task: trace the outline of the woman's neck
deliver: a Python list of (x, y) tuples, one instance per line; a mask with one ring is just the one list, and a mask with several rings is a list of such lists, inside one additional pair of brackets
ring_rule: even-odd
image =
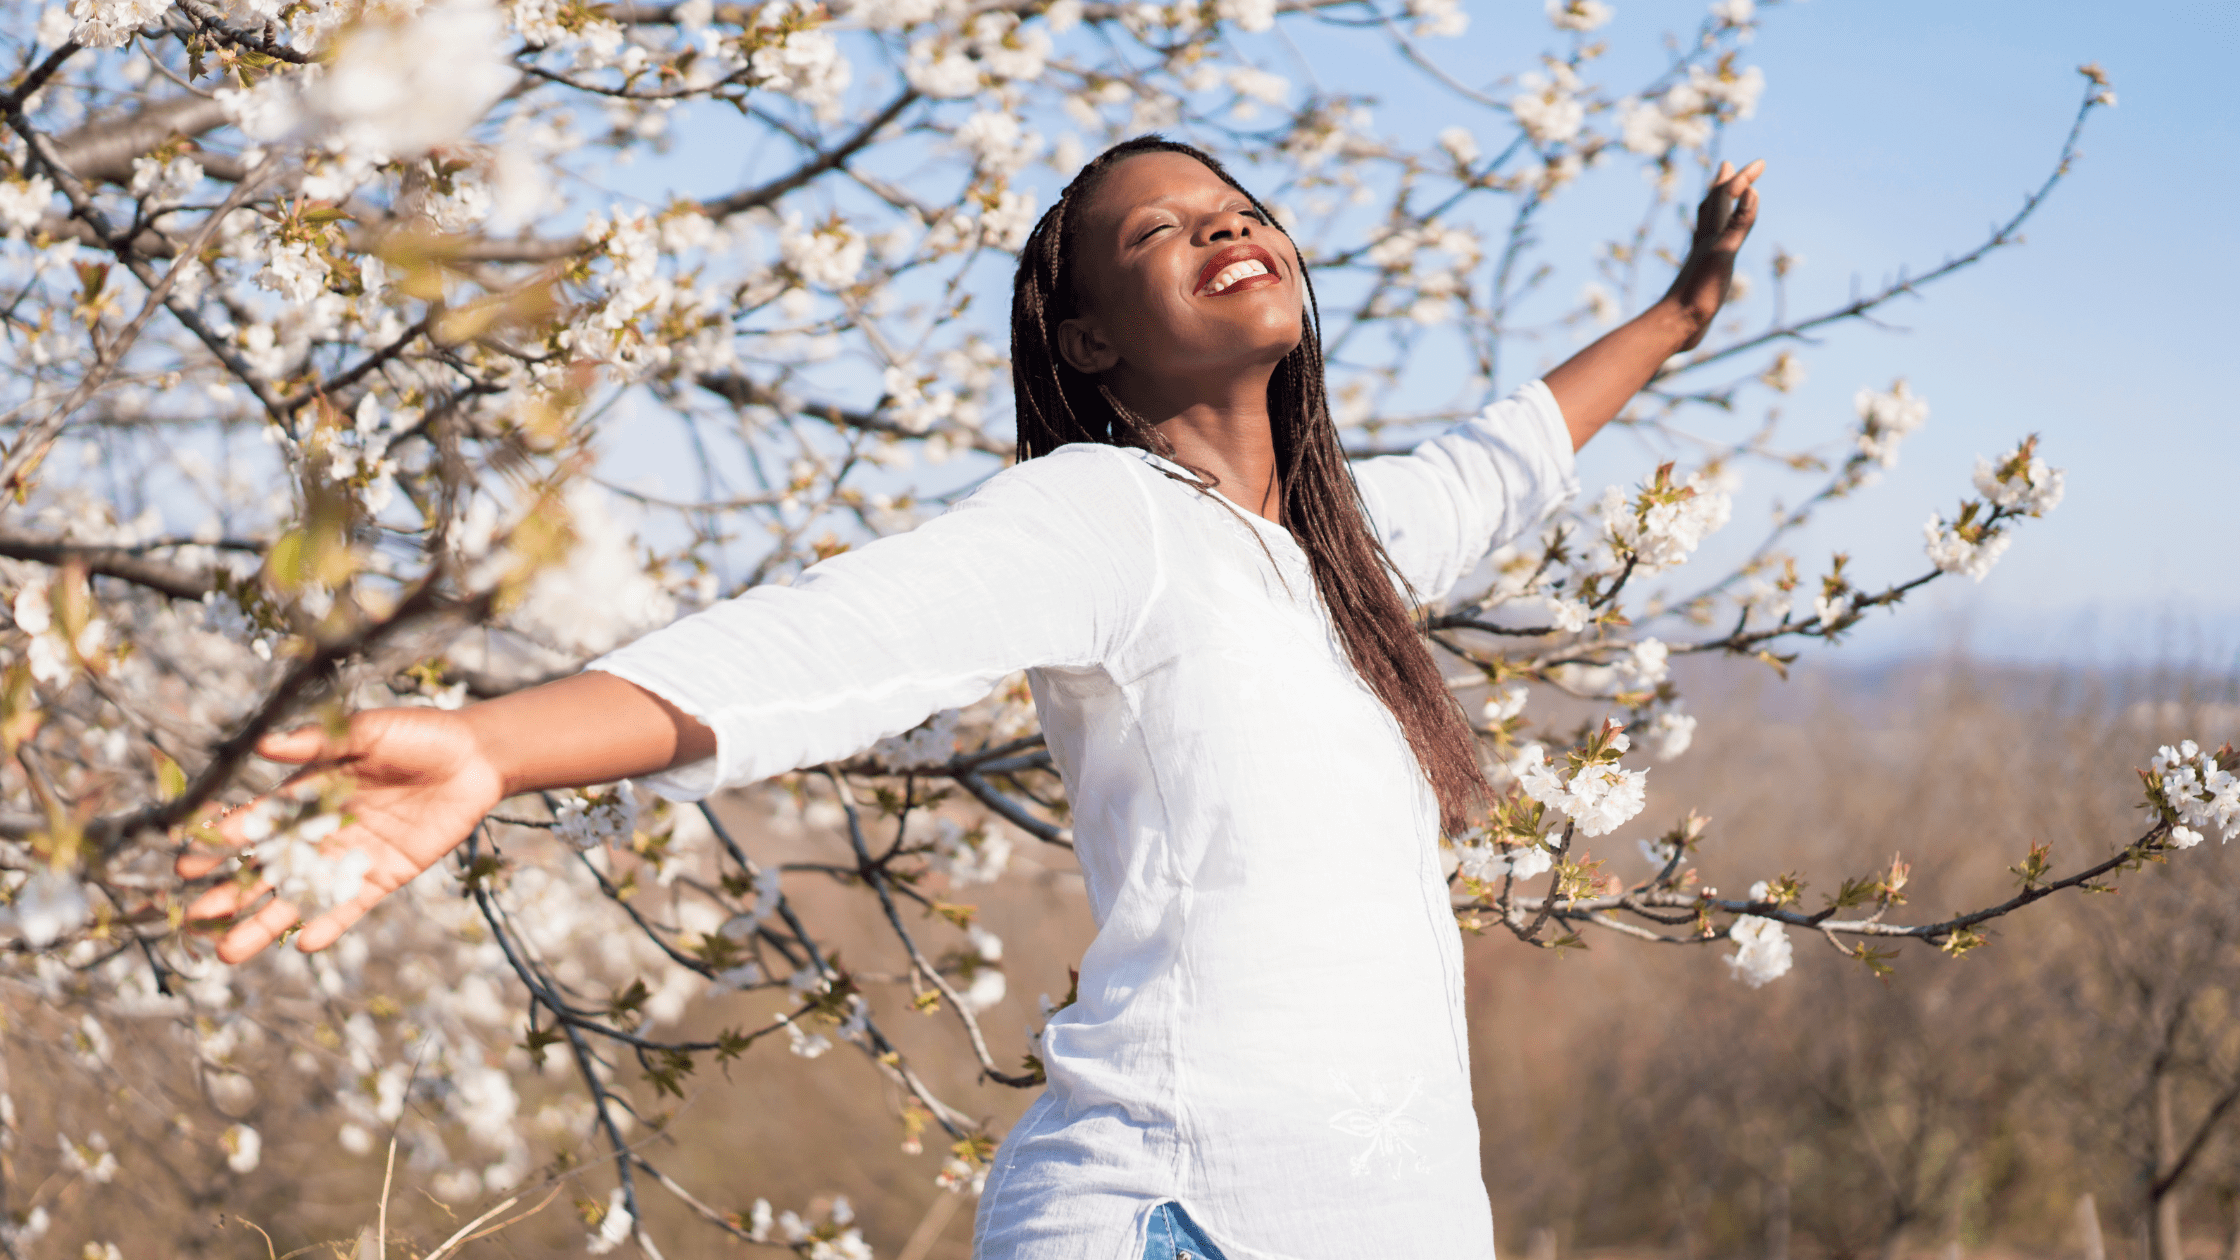
[(1213, 384), (1211, 388), (1177, 388), (1201, 383), (1166, 381), (1163, 388), (1140, 380), (1127, 380), (1123, 369), (1114, 371), (1110, 385), (1116, 397), (1169, 441), (1175, 461), (1213, 476), (1222, 496), (1272, 522), (1282, 524), (1282, 494), (1267, 402), (1268, 372), (1255, 372)]

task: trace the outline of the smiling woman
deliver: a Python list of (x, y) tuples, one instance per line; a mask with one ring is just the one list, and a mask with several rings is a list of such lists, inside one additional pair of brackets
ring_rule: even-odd
[[(453, 713), (422, 709), (360, 713), (338, 737), (310, 730), (266, 742), (267, 757), (349, 767), (352, 820), (335, 841), (368, 853), (365, 892), (307, 925), (298, 943), (314, 950), (449, 849), (505, 794), (636, 776), (678, 800), (842, 757), (1027, 670), (1051, 756), (1065, 779), (1075, 843), (1099, 933), (1081, 962), (1077, 999), (1050, 1019), (1039, 1048), (1049, 1088), (1002, 1143), (981, 1202), (976, 1253), (986, 1260), (1101, 1260), (1398, 1255), (1491, 1259), (1494, 1244), (1469, 1085), (1459, 943), (1438, 848), (1485, 791), (1475, 746), (1411, 620), (1410, 595), (1444, 592), (1493, 547), (1530, 529), (1576, 491), (1572, 452), (1711, 320), (1755, 211), (1754, 169), (1722, 172), (1700, 215), (1695, 248), (1667, 298), (1548, 376), (1411, 452), (1348, 467), (1329, 417), (1313, 291), (1294, 244), (1214, 161), (1188, 147), (1145, 136), (1087, 166), (1028, 239), (1015, 286), (1013, 359), (1022, 459), (942, 518), (811, 567), (793, 587), (761, 586), (594, 662), (590, 673)], [(260, 950), (295, 920), (294, 907), (275, 900), (231, 929), (227, 958)], [(222, 917), (264, 893), (232, 882), (210, 892), (195, 914)]]

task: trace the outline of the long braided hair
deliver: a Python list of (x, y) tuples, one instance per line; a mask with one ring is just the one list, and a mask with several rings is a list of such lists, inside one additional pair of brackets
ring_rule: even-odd
[[(1281, 493), (1280, 518), (1304, 551), (1317, 587), (1356, 671), (1397, 720), (1440, 804), (1442, 825), (1451, 834), (1460, 833), (1489, 794), (1470, 729), (1414, 624), (1395, 569), (1372, 531), (1329, 412), (1314, 288), (1302, 269), (1308, 304), (1301, 342), (1279, 362), (1268, 388), (1268, 406)], [(1198, 161), (1247, 199), (1271, 226), (1275, 219), (1213, 157), (1191, 145), (1143, 134), (1104, 151), (1081, 170), (1036, 225), (1022, 249), (1014, 283), (1012, 358), (1020, 460), (1032, 458), (1077, 441), (1140, 448), (1171, 459), (1173, 447), (1162, 434), (1112, 397), (1099, 381), (1072, 368), (1057, 351), (1057, 329), (1081, 311), (1072, 247), (1080, 214), (1115, 165), (1141, 153), (1176, 153)]]

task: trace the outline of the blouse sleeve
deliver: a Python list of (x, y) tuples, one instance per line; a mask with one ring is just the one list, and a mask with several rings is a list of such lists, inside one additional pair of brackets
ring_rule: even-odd
[(1355, 463), (1354, 471), (1370, 521), (1398, 570), (1425, 601), (1443, 596), (1491, 550), (1531, 529), (1578, 492), (1578, 481), (1570, 436), (1554, 396), (1537, 380), (1404, 455), (1384, 456)]
[(1138, 626), (1157, 586), (1157, 547), (1148, 491), (1126, 456), (1113, 449), (1077, 445), (1007, 469), (943, 515), (909, 532), (885, 538), (813, 565), (791, 587), (763, 586), (656, 631), (589, 664), (653, 692), (711, 728), (718, 742), (715, 756), (645, 780), (648, 787), (680, 800), (856, 753), (883, 736), (909, 729), (935, 711), (976, 701), (1012, 671), (1039, 666), (1086, 666), (1104, 661)]

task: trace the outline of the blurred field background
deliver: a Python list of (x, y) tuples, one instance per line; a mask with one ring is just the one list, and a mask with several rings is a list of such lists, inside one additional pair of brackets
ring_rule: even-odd
[[(1586, 952), (1547, 953), (1492, 935), (1472, 942), (1469, 987), (1485, 1165), (1504, 1254), (1524, 1260), (1593, 1256), (1803, 1258), (1999, 1255), (2088, 1257), (2079, 1201), (2090, 1195), (2104, 1257), (2145, 1258), (2161, 1177), (2187, 1256), (2240, 1257), (2240, 989), (2240, 856), (2211, 845), (2126, 877), (2115, 896), (2066, 895), (1996, 924), (1991, 945), (1959, 960), (1909, 946), (1888, 983), (1798, 932), (1796, 970), (1760, 991), (1729, 977), (1724, 945), (1674, 948), (1599, 937)], [(1714, 819), (1697, 868), (1722, 889), (1796, 869), (1820, 890), (1902, 855), (1912, 865), (1911, 918), (2001, 899), (2032, 840), (2050, 841), (2060, 870), (2104, 854), (2141, 829), (2134, 767), (2161, 741), (2240, 736), (2240, 695), (2231, 672), (2172, 668), (2117, 676), (1949, 658), (1853, 670), (1812, 669), (1785, 684), (1759, 666), (1713, 665), (1684, 680), (1703, 717), (1694, 751), (1653, 771), (1648, 813), (1593, 852), (1629, 881), (1648, 870), (1634, 843), (1692, 805)], [(70, 1010), (10, 1011), (7, 1038), (16, 1134), (103, 1129), (121, 1170), (107, 1185), (69, 1174), (58, 1151), (22, 1143), (6, 1153), (19, 1195), (57, 1177), (52, 1229), (31, 1254), (75, 1257), (84, 1238), (114, 1241), (122, 1256), (372, 1255), (384, 1151), (346, 1152), (325, 1099), (215, 1085), (156, 1019), (143, 1035), (119, 1023), (109, 1085), (74, 1068)], [(918, 1155), (903, 1153), (896, 1099), (853, 1050), (806, 1060), (766, 1045), (690, 1079), (682, 1102), (633, 1089), (646, 1117), (630, 1134), (717, 1211), (744, 1210), (754, 1198), (822, 1211), (844, 1194), (881, 1258), (965, 1260), (973, 1201), (936, 1189), (937, 1131)], [(983, 921), (1005, 938), (1011, 995), (985, 1017), (1000, 1062), (1024, 1054), (1039, 992), (1060, 996), (1091, 927), (1066, 854), (1023, 847), (1011, 874), (978, 897)], [(520, 1121), (547, 1141), (559, 1194), (542, 1212), (464, 1248), (467, 1256), (580, 1254), (585, 1236), (573, 1204), (603, 1198), (612, 1173), (588, 1146), (566, 1074), (550, 1071), (551, 1098), (525, 1097)], [(1032, 1094), (976, 1083), (950, 1018), (913, 1016), (877, 973), (887, 953), (869, 932), (834, 939), (938, 1091), (1006, 1127)], [(387, 1204), (389, 1256), (422, 1256), (483, 1207), (431, 1195), (406, 1144)], [(223, 1124), (230, 1093), (264, 1138), (256, 1172), (214, 1183), (178, 1139)], [(814, 827), (751, 808), (735, 812), (741, 838), (764, 859), (838, 861), (845, 842)], [(652, 1223), (675, 1257), (745, 1253), (652, 1189)], [(868, 929), (862, 893), (796, 874), (787, 881), (805, 915)], [(278, 1035), (234, 1055), (252, 1081), (316, 1079), (250, 1066), (323, 1051)], [(719, 998), (694, 1004), (680, 1031), (708, 1032), (743, 1017)], [(359, 1009), (390, 1020), (377, 986), (327, 999), (334, 1022)]]

